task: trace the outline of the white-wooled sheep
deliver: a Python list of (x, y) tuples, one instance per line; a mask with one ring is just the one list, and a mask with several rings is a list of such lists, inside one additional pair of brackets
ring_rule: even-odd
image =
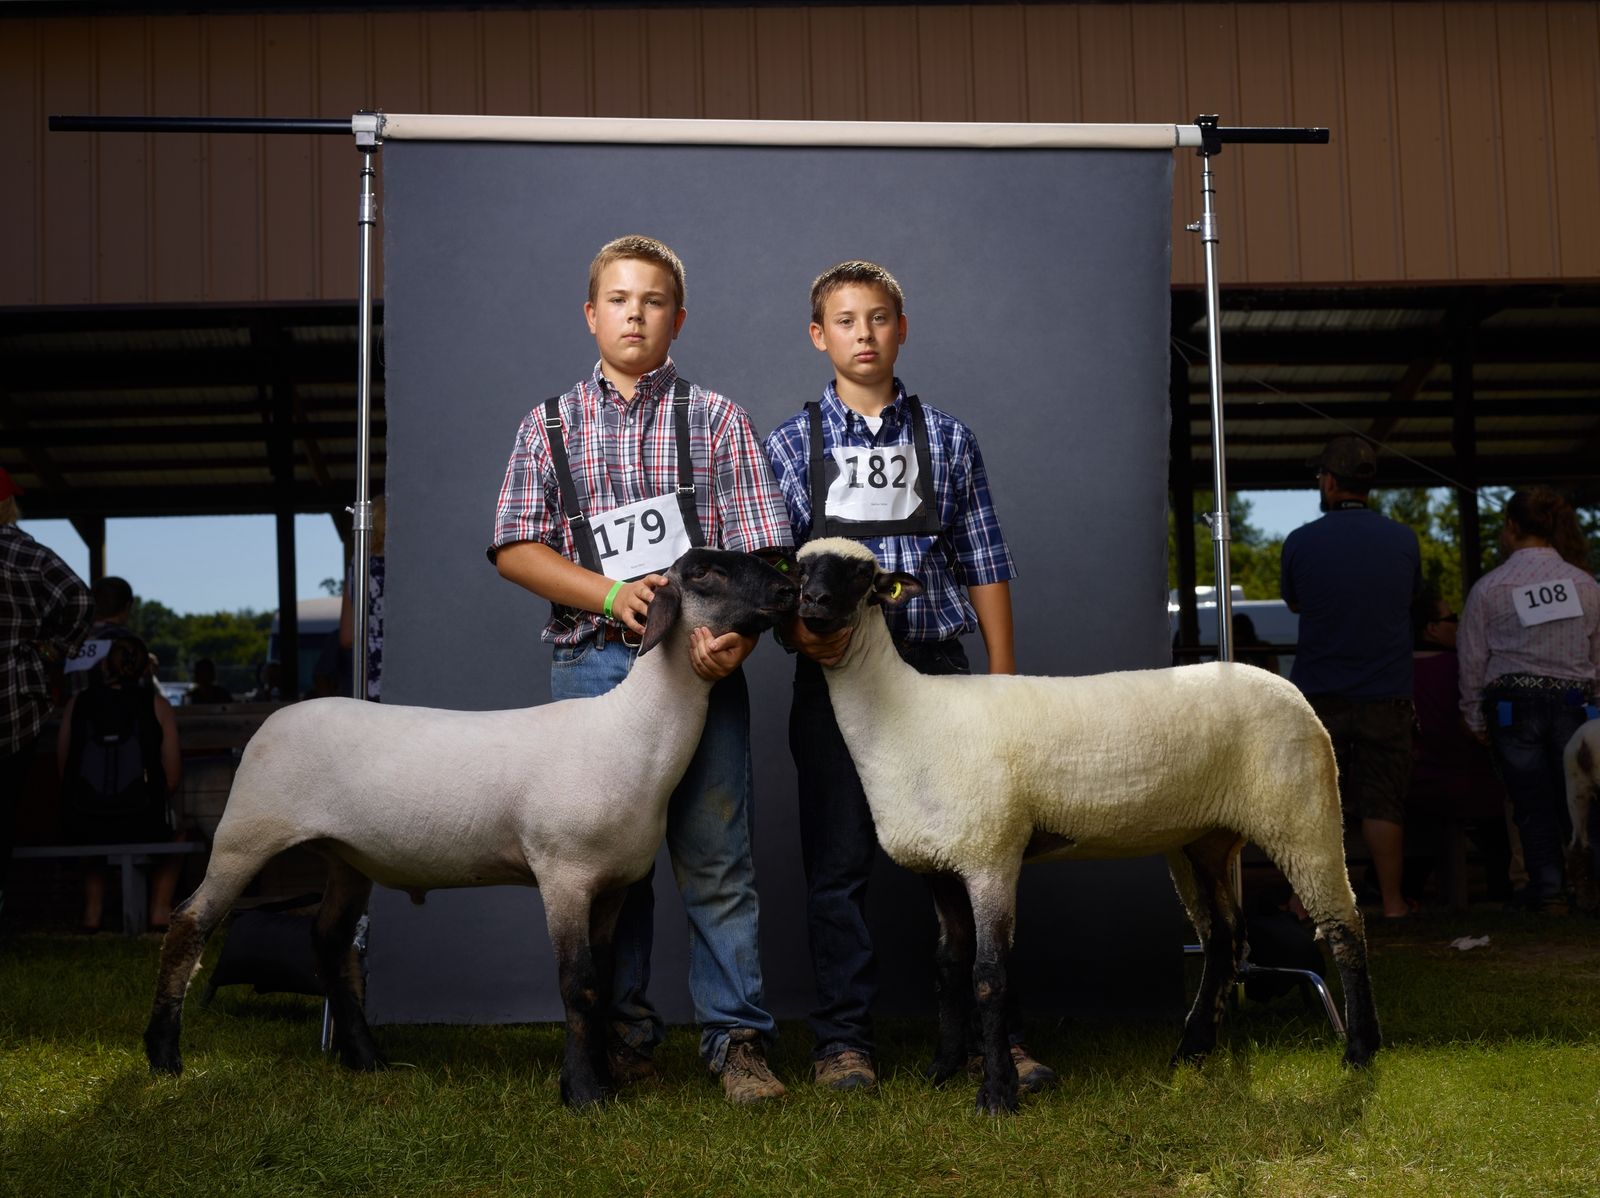
[(698, 747), (712, 686), (690, 667), (691, 629), (757, 634), (793, 608), (797, 587), (784, 574), (754, 555), (695, 548), (676, 561), (651, 602), (638, 660), (625, 680), (605, 695), (499, 712), (450, 711), (331, 698), (299, 703), (271, 715), (245, 749), (200, 887), (172, 913), (144, 1044), (153, 1071), (181, 1073), (179, 1042), (184, 997), (208, 935), (269, 858), (293, 845), (314, 849), (328, 861), (328, 881), (314, 931), (318, 967), (330, 1001), (339, 1056), (350, 1068), (373, 1069), (379, 1060), (361, 1006), (359, 975), (348, 950), (373, 882), (421, 895), (431, 889), (502, 884), (536, 885), (542, 890), (567, 1024), (560, 1092), (572, 1107), (599, 1101), (609, 1087), (603, 1033), (611, 935), (626, 887), (647, 874), (664, 834), (668, 801)]
[(1588, 827), (1591, 805), (1600, 801), (1600, 719), (1590, 719), (1578, 728), (1565, 747), (1563, 756), (1567, 798), (1572, 834), (1566, 853), (1567, 881), (1581, 910), (1592, 912), (1600, 907), (1600, 887), (1597, 887)]
[(1230, 867), (1247, 840), (1258, 844), (1283, 872), (1332, 948), (1346, 995), (1348, 1063), (1364, 1066), (1380, 1043), (1361, 919), (1345, 866), (1336, 766), (1329, 736), (1294, 686), (1267, 671), (1226, 663), (1071, 678), (1014, 676), (923, 676), (899, 658), (880, 606), (902, 604), (922, 590), (913, 576), (880, 571), (871, 552), (852, 539), (831, 538), (809, 542), (798, 554), (801, 588), (799, 615), (817, 634), (853, 627), (844, 655), (824, 668), (838, 725), (858, 770), (883, 848), (899, 864), (930, 875), (939, 918), (939, 1045), (930, 1075), (942, 1082), (964, 1067), (970, 1005), (976, 1000), (982, 1031), (985, 1070), (977, 1105), (990, 1113), (1016, 1109), (1018, 1080), (1007, 1046), (1003, 1008), (1018, 875), (1024, 860), (1127, 857), (1162, 852), (1204, 948), (1203, 977), (1173, 1060), (1199, 1060), (1213, 1048), (1226, 993), (1246, 950), (1244, 928), (1230, 882)]

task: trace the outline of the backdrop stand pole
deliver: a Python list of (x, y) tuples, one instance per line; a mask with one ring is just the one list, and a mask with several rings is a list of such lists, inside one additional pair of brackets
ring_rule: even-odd
[[(1327, 130), (1219, 129), (1216, 114), (1195, 118), (1201, 133), (1201, 147), (1196, 151), (1202, 162), (1202, 214), (1200, 220), (1185, 227), (1201, 236), (1204, 250), (1210, 402), (1213, 509), (1205, 515), (1214, 546), (1217, 646), (1217, 660), (1228, 663), (1234, 660), (1230, 558), (1231, 534), (1228, 512), (1220, 319), (1220, 290), (1216, 248), (1219, 241), (1212, 156), (1221, 153), (1224, 141), (1253, 142), (1327, 142)], [(1273, 974), (1293, 977), (1315, 989), (1335, 1033), (1345, 1036), (1342, 1020), (1323, 979), (1312, 971), (1252, 964), (1248, 959), (1239, 964), (1235, 1001), (1242, 997), (1244, 982), (1252, 974)], [(1229, 878), (1240, 920), (1244, 922), (1241, 854), (1232, 861)], [(1186, 945), (1186, 953), (1203, 953), (1203, 945)]]
[[(368, 676), (367, 645), (369, 622), (370, 561), (372, 514), (370, 498), (370, 436), (372, 340), (372, 233), (376, 221), (374, 156), (381, 143), (378, 113), (357, 113), (350, 123), (361, 155), (358, 219), (358, 336), (356, 498), (349, 510), (353, 517), (351, 596), (353, 623), (352, 650), (352, 696), (358, 700), (366, 700)], [(332, 1050), (333, 1024), (330, 1001), (324, 1000), (320, 1043), (324, 1053)], [(364, 946), (366, 914), (357, 941), (358, 950)]]

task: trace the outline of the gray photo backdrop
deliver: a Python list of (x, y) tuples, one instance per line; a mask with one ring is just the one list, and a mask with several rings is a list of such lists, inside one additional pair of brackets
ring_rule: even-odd
[[(590, 258), (611, 237), (642, 232), (670, 243), (686, 262), (688, 318), (673, 353), (681, 373), (742, 403), (761, 436), (820, 392), (831, 370), (807, 339), (809, 284), (822, 269), (847, 258), (873, 258), (895, 273), (906, 291), (909, 334), (897, 371), (910, 389), (975, 428), (1019, 574), (1013, 585), (1019, 666), (1026, 673), (1076, 674), (1168, 663), (1165, 554), (1171, 159), (1170, 152), (640, 146), (389, 141), (383, 149), (388, 513), (384, 701), (479, 710), (547, 702), (549, 650), (537, 639), (548, 605), (499, 578), (485, 556), (497, 494), (518, 423), (534, 405), (587, 375), (598, 355), (582, 315)], [(1175, 1011), (1181, 1003), (1183, 916), (1162, 862), (1050, 863), (1023, 871), (1016, 958), (1029, 1012)], [(501, 1022), (560, 1018), (561, 1007), (537, 890), (517, 888), (432, 893), (422, 907), (379, 887), (372, 899), (369, 1010), (376, 1022)], [(766, 1002), (780, 1018), (803, 1016), (812, 1000), (787, 718), (793, 663), (769, 641), (749, 661)], [(881, 859), (871, 893), (886, 1014), (931, 1009), (933, 916), (921, 881)], [(656, 874), (658, 909), (652, 995), (670, 1022), (690, 1021), (684, 917), (663, 852)], [(982, 639), (970, 637), (967, 651), (982, 669)], [(570, 753), (604, 752), (603, 735)]]

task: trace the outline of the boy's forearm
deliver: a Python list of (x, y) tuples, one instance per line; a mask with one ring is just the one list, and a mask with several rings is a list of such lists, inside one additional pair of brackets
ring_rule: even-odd
[(584, 568), (541, 542), (523, 541), (502, 546), (496, 555), (495, 564), (502, 577), (553, 603), (592, 612), (601, 612), (613, 580)]
[(977, 585), (969, 588), (969, 596), (978, 619), (979, 629), (985, 644), (991, 674), (1010, 674), (1016, 672), (1012, 606), (1008, 581)]

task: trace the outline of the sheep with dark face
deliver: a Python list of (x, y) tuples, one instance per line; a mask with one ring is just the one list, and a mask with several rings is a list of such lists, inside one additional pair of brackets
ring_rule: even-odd
[[(328, 881), (314, 931), (319, 969), (332, 1007), (337, 1048), (345, 1065), (361, 1070), (378, 1065), (348, 948), (373, 882), (421, 895), (430, 889), (507, 884), (535, 885), (542, 891), (567, 1019), (561, 1095), (571, 1107), (597, 1102), (609, 1087), (602, 1029), (612, 932), (627, 886), (646, 875), (664, 836), (668, 802), (701, 740), (711, 685), (690, 667), (689, 640), (694, 627), (755, 635), (793, 607), (797, 587), (779, 571), (754, 555), (695, 548), (674, 563), (650, 605), (638, 661), (625, 680), (605, 695), (506, 711), (447, 711), (331, 698), (300, 703), (271, 715), (247, 746), (216, 834), (206, 876), (197, 891), (175, 911), (162, 950), (155, 1000), (144, 1041), (153, 1071), (179, 1074), (182, 1003), (208, 935), (269, 858), (297, 844), (317, 851), (328, 861)], [(607, 745), (603, 754), (574, 754), (572, 745)]]
[(1162, 852), (1205, 950), (1202, 980), (1173, 1060), (1200, 1060), (1213, 1048), (1226, 994), (1245, 952), (1244, 926), (1230, 884), (1230, 867), (1247, 840), (1258, 844), (1282, 870), (1332, 947), (1347, 998), (1347, 1062), (1364, 1066), (1381, 1042), (1368, 976), (1363, 926), (1345, 866), (1336, 767), (1329, 737), (1306, 701), (1289, 682), (1260, 669), (1224, 663), (1083, 677), (924, 676), (901, 660), (878, 608), (903, 603), (922, 590), (913, 576), (881, 572), (871, 552), (848, 538), (810, 541), (799, 553), (800, 616), (815, 634), (853, 630), (842, 656), (824, 668), (834, 712), (864, 787), (881, 845), (895, 862), (930, 875), (939, 918), (939, 1047), (930, 1074), (942, 1082), (964, 1067), (969, 1013), (975, 999), (982, 1028), (985, 1070), (977, 1105), (989, 1113), (1016, 1109), (1018, 1081), (1006, 1041), (1004, 998), (1019, 870), (1025, 860), (1130, 857)]

